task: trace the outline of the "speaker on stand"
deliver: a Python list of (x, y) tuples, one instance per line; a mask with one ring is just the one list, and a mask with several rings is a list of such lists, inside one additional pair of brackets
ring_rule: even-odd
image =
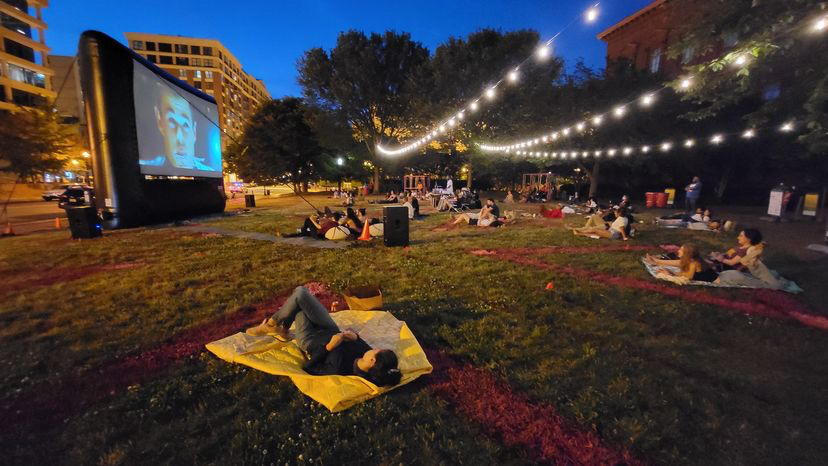
[(384, 238), (384, 242), (385, 246), (409, 246), (409, 209), (405, 206), (388, 206), (383, 208)]

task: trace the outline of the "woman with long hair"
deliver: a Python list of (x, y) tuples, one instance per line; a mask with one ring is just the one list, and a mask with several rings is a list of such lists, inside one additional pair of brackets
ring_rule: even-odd
[(645, 261), (651, 265), (678, 267), (680, 272), (674, 273), (668, 270), (661, 270), (658, 274), (663, 274), (683, 277), (694, 281), (713, 282), (718, 278), (718, 274), (713, 270), (708, 267), (702, 259), (698, 248), (692, 244), (683, 244), (678, 251), (678, 259), (673, 260), (665, 259), (660, 259), (650, 255), (645, 256)]

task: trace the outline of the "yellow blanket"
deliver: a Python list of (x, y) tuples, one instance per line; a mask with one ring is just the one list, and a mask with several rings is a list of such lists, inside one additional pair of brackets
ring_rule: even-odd
[(303, 371), (302, 367), (307, 358), (294, 342), (283, 343), (270, 336), (254, 337), (241, 332), (207, 344), (206, 348), (220, 358), (229, 362), (243, 364), (270, 374), (290, 377), (299, 390), (328, 408), (331, 412), (338, 412), (412, 381), (421, 375), (432, 372), (432, 368), (423, 350), (405, 323), (396, 319), (390, 313), (383, 311), (357, 311), (349, 310), (330, 314), (340, 329), (353, 329), (373, 348), (394, 350), (399, 360), (399, 368), (403, 376), (400, 384), (394, 387), (379, 387), (358, 376), (313, 376)]

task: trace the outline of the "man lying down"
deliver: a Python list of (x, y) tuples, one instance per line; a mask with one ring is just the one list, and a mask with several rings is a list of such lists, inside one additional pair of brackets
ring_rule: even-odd
[[(248, 329), (246, 333), (253, 336), (271, 335), (282, 341), (294, 339), (297, 344), (311, 358), (302, 368), (307, 372), (314, 375), (354, 375), (364, 378), (378, 386), (393, 386), (399, 384), (401, 377), (396, 354), (390, 350), (381, 350), (373, 349), (355, 333), (349, 330), (341, 331), (320, 301), (304, 287), (299, 286), (272, 317), (264, 319), (258, 326)], [(288, 329), (296, 322), (295, 335), (291, 336)]]

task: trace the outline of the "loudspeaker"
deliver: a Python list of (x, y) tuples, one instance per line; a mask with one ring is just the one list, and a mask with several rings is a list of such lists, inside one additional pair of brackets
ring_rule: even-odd
[(102, 227), (97, 215), (97, 210), (91, 206), (81, 206), (79, 207), (68, 207), (65, 209), (69, 222), (70, 231), (73, 239), (86, 238), (93, 238), (102, 236)]
[(409, 217), (408, 219), (409, 209), (405, 206), (391, 206), (383, 208), (384, 238), (384, 242), (385, 246), (408, 246), (409, 242)]
[(256, 207), (255, 199), (255, 195), (253, 194), (246, 194), (245, 197), (245, 207), (249, 208)]

